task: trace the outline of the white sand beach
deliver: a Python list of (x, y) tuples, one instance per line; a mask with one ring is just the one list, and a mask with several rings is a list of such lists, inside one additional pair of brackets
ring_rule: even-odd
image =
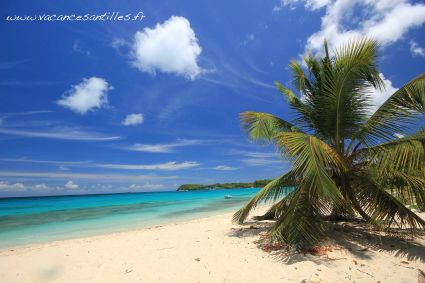
[(364, 230), (351, 228), (340, 224), (335, 231), (338, 241), (320, 255), (302, 254), (287, 254), (283, 251), (267, 252), (259, 248), (256, 242), (264, 232), (267, 223), (250, 222), (243, 226), (231, 224), (231, 214), (226, 214), (132, 231), (78, 239), (60, 241), (44, 244), (1, 250), (0, 255), (0, 283), (34, 282), (231, 282), (418, 282), (418, 268), (425, 270), (425, 238), (418, 238), (413, 241), (368, 236)]

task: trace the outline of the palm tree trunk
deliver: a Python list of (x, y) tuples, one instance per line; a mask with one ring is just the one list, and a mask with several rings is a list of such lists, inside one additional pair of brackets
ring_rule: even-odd
[(343, 174), (341, 177), (341, 184), (344, 191), (347, 196), (352, 204), (354, 208), (365, 221), (369, 221), (371, 219), (370, 218), (363, 209), (361, 205), (358, 201), (349, 184), (349, 179), (347, 178), (348, 179), (344, 178), (347, 177)]
[(347, 190), (347, 194), (350, 200), (353, 205), (354, 208), (360, 215), (365, 221), (370, 221), (370, 218), (362, 208), (356, 197), (352, 191), (351, 190)]

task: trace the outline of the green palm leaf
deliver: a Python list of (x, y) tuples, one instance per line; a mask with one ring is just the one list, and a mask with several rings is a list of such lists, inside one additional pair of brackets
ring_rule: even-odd
[(291, 198), (293, 194), (293, 191), (291, 191), (283, 198), (279, 201), (274, 204), (268, 209), (264, 215), (258, 216), (254, 216), (253, 219), (256, 220), (269, 220), (276, 219), (280, 218), (283, 214), (288, 208), (291, 201)]
[(270, 237), (275, 240), (282, 241), (291, 246), (299, 250), (302, 250), (308, 247), (314, 246), (324, 239), (326, 228), (321, 216), (321, 211), (325, 207), (320, 205), (320, 202), (316, 195), (311, 195), (307, 189), (298, 186), (291, 197), (289, 205), (273, 226), (269, 232)]
[(370, 174), (366, 173), (356, 177), (359, 177), (352, 181), (356, 187), (355, 193), (362, 206), (371, 218), (375, 224), (377, 223), (381, 224), (384, 228), (389, 228), (393, 225), (396, 225), (400, 228), (415, 228), (413, 229), (421, 228), (421, 229), (425, 228), (425, 221), (423, 220), (417, 215), (411, 211), (402, 203), (389, 193), (382, 188), (376, 180)]
[(312, 127), (314, 122), (314, 118), (313, 120), (311, 116), (312, 114), (312, 110), (310, 106), (302, 102), (290, 89), (289, 89), (277, 82), (275, 82), (275, 84), (278, 89), (281, 93), (285, 95), (289, 104), (297, 113), (297, 118), (296, 122), (300, 123), (304, 123), (306, 127), (307, 126)]
[(381, 175), (379, 179), (381, 184), (384, 184), (387, 189), (394, 195), (400, 199), (404, 199), (406, 203), (411, 204), (417, 204), (421, 209), (425, 209), (425, 180), (423, 172), (419, 171), (408, 173), (397, 171), (393, 171), (391, 172), (386, 172), (385, 174)]
[(409, 171), (414, 170), (420, 170), (423, 168), (425, 159), (425, 130), (421, 130), (415, 134), (380, 144), (373, 147), (363, 148), (354, 153), (353, 158), (357, 157), (363, 159), (367, 159), (367, 162), (376, 169), (379, 169), (383, 173), (396, 170), (397, 171), (405, 170)]
[[(408, 83), (391, 96), (374, 114), (370, 115), (371, 98), (370, 93), (372, 88), (383, 89), (383, 83), (376, 62), (378, 46), (375, 40), (361, 39), (345, 44), (331, 56), (325, 41), (325, 56), (318, 58), (311, 55), (304, 58), (305, 68), (296, 61), (290, 63), (289, 68), (292, 73), (294, 90), (289, 89), (278, 83), (276, 85), (296, 114), (296, 119), (291, 123), (267, 113), (245, 112), (241, 115), (243, 124), (251, 139), (274, 143), (283, 156), (293, 162), (290, 171), (270, 183), (234, 215), (234, 220), (240, 223), (246, 220), (250, 211), (262, 201), (273, 201), (273, 205), (265, 214), (256, 219), (276, 219), (268, 235), (300, 250), (317, 244), (326, 237), (326, 225), (323, 219), (333, 219), (338, 216), (358, 214), (370, 223), (380, 228), (402, 227), (400, 228), (425, 229), (425, 222), (406, 207), (405, 203), (415, 203), (425, 210), (425, 130), (400, 138), (395, 138), (396, 134), (405, 133), (404, 127), (425, 112), (425, 73)], [(286, 190), (292, 186), (292, 193)]]
[(252, 140), (271, 142), (275, 135), (280, 132), (288, 131), (292, 132), (296, 132), (300, 131), (297, 127), (290, 123), (271, 114), (258, 112), (245, 112), (241, 114), (241, 121), (244, 128)]
[(359, 130), (353, 137), (359, 140), (367, 142), (369, 144), (375, 143), (381, 139), (388, 140), (394, 139), (393, 138), (394, 133), (402, 133), (406, 124), (413, 121), (413, 119), (418, 117), (418, 115), (425, 114), (425, 72), (402, 87), (397, 91), (381, 106), (378, 109)]
[(276, 136), (276, 144), (283, 154), (287, 156), (293, 160), (293, 171), (300, 179), (299, 185), (309, 190), (317, 191), (318, 195), (336, 203), (342, 201), (342, 196), (330, 174), (340, 174), (347, 170), (346, 162), (333, 149), (324, 142), (313, 136), (302, 133), (281, 133)]
[(261, 190), (242, 208), (233, 215), (233, 221), (239, 223), (243, 223), (249, 215), (250, 211), (254, 209), (261, 202), (272, 202), (276, 201), (279, 197), (285, 197), (292, 190), (296, 183), (296, 179), (294, 173), (291, 171), (275, 179), (270, 182)]

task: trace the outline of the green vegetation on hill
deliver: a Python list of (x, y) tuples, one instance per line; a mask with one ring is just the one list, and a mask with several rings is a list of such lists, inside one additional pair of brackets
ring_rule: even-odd
[(261, 188), (265, 186), (270, 180), (264, 179), (266, 180), (257, 180), (253, 182), (249, 183), (221, 183), (223, 184), (218, 183), (209, 185), (195, 184), (184, 184), (180, 186), (177, 190), (178, 191), (202, 190), (224, 189), (245, 188)]

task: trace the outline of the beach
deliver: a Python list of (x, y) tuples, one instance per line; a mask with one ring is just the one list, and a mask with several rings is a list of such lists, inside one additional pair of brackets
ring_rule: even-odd
[(0, 273), (0, 283), (193, 283), (287, 283), (425, 283), (425, 0), (382, 0), (160, 1), (34, 1), (2, 0), (0, 71)]
[[(424, 238), (401, 240), (397, 238), (367, 236), (364, 231), (342, 224), (335, 228), (333, 234), (339, 242), (330, 244), (324, 251), (314, 255), (309, 253), (287, 253), (283, 250), (272, 251), (261, 249), (257, 242), (264, 233), (269, 223), (248, 221), (244, 226), (231, 224), (232, 212), (219, 215), (161, 225), (129, 231), (75, 239), (3, 249), (0, 252), (0, 281), (4, 283), (29, 282), (417, 282), (418, 268), (425, 271), (425, 255)], [(264, 208), (254, 211), (254, 216), (264, 212)]]

